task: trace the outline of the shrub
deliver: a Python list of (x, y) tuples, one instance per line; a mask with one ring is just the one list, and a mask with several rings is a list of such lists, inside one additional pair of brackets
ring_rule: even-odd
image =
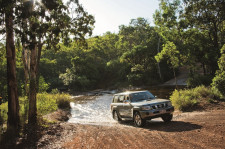
[(188, 80), (187, 81), (187, 86), (190, 87), (196, 87), (202, 85), (203, 85), (207, 86), (211, 84), (212, 80), (212, 76), (208, 75), (204, 75), (196, 74), (195, 75), (189, 76)]
[(43, 115), (49, 113), (50, 113), (57, 110), (57, 106), (56, 102), (55, 95), (44, 93), (41, 93), (37, 94), (37, 110), (39, 114)]
[(61, 94), (57, 94), (56, 99), (58, 108), (63, 109), (69, 109), (70, 107), (71, 98), (70, 97), (68, 94), (63, 94), (65, 93)]
[(4, 102), (6, 103), (2, 103), (0, 106), (0, 127), (1, 125), (2, 124), (7, 122), (7, 119), (8, 115), (7, 117), (8, 107), (8, 102)]
[(170, 99), (175, 108), (181, 111), (188, 111), (196, 105), (198, 104), (198, 102), (196, 98), (194, 97), (197, 97), (193, 95), (191, 91), (187, 90), (179, 90), (181, 91), (175, 90), (171, 96)]
[(59, 94), (61, 92), (56, 88), (57, 89), (52, 89), (51, 94)]
[(41, 93), (46, 92), (49, 88), (50, 85), (46, 83), (44, 77), (42, 76), (40, 76), (39, 81), (39, 88), (38, 92)]
[(190, 111), (194, 109), (199, 107), (199, 103), (203, 103), (202, 104), (214, 102), (214, 99), (216, 95), (212, 90), (211, 88), (206, 87), (202, 85), (202, 86), (197, 87), (192, 89), (176, 90), (174, 91), (170, 97), (170, 99), (175, 108), (181, 111)]
[(217, 72), (215, 78), (214, 76), (212, 86), (214, 90), (217, 90), (221, 97), (221, 98), (225, 98), (225, 72), (223, 72), (221, 73)]
[(225, 44), (221, 49), (221, 56), (218, 62), (219, 70), (217, 70), (216, 75), (213, 79), (213, 81), (211, 85), (212, 85), (213, 89), (218, 91), (222, 98), (225, 98)]
[(38, 113), (42, 115), (45, 114), (50, 113), (57, 110), (58, 108), (65, 109), (70, 108), (70, 100), (71, 102), (70, 95), (68, 94), (64, 94), (66, 93), (60, 94), (51, 94), (43, 93), (41, 94), (37, 94), (37, 105)]

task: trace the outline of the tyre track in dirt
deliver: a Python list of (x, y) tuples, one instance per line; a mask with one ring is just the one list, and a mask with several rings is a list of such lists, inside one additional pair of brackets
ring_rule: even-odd
[(85, 125), (77, 124), (77, 132), (72, 136), (70, 141), (65, 141), (62, 145), (63, 148), (75, 149), (76, 148), (108, 148), (112, 149), (129, 148), (129, 149), (144, 148), (158, 149), (161, 148), (199, 148), (197, 149), (211, 148), (224, 149), (225, 143), (225, 121), (224, 117), (225, 113), (225, 110), (216, 110), (209, 112), (199, 112), (192, 114), (187, 114), (185, 113), (183, 117), (181, 113), (181, 116), (170, 123), (167, 124), (162, 122), (150, 122), (143, 128), (137, 128), (133, 126), (131, 122), (126, 122), (112, 126)]

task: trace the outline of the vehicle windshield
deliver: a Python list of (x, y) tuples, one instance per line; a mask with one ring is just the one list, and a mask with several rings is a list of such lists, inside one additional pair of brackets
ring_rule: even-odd
[(139, 102), (145, 100), (150, 100), (155, 99), (155, 96), (149, 92), (147, 91), (145, 92), (139, 92), (130, 94), (131, 103), (132, 102)]

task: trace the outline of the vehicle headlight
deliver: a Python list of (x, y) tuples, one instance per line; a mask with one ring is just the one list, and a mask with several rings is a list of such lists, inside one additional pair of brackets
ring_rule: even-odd
[(142, 110), (151, 110), (152, 109), (151, 106), (142, 106)]
[(169, 105), (167, 106), (172, 106), (172, 103), (170, 102), (166, 103)]

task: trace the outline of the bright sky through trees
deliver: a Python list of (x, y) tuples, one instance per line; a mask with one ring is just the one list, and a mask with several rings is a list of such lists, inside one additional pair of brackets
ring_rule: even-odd
[(88, 12), (94, 16), (96, 21), (94, 30), (93, 35), (101, 35), (106, 32), (109, 31), (113, 33), (117, 33), (120, 25), (128, 25), (131, 19), (135, 19), (138, 17), (142, 17), (146, 19), (153, 25), (153, 14), (158, 7), (159, 1), (157, 0), (80, 0), (80, 2)]

